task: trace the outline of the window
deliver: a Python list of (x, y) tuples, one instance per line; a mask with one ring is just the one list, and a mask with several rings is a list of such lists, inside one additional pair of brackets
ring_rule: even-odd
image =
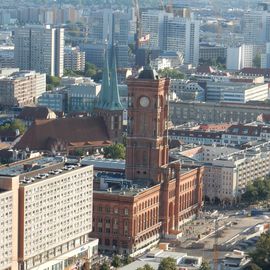
[(125, 208), (124, 213), (126, 215), (128, 215), (129, 212), (127, 208)]

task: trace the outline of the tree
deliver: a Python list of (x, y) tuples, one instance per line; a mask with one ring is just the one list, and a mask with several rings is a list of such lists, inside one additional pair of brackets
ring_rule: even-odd
[(199, 269), (200, 270), (211, 270), (211, 268), (208, 262), (207, 261), (203, 261)]
[(116, 268), (121, 266), (121, 260), (119, 256), (115, 255), (113, 258), (112, 263), (111, 262), (112, 266), (116, 267)]
[(162, 259), (158, 268), (158, 270), (177, 270), (176, 260), (170, 257)]
[(61, 81), (59, 77), (54, 76), (46, 75), (46, 78), (47, 90), (51, 90), (55, 87), (59, 86), (60, 85), (60, 81)]
[(9, 123), (5, 123), (5, 124), (0, 126), (0, 131), (8, 130), (15, 131), (18, 129), (21, 135), (22, 134), (24, 133), (26, 128), (24, 123), (20, 120), (19, 119), (15, 119), (15, 120)]
[(97, 68), (94, 64), (87, 62), (86, 61), (85, 68), (85, 74), (83, 74), (87, 77), (91, 77), (92, 78), (96, 76), (97, 72)]
[(256, 249), (252, 252), (250, 253), (250, 257), (251, 257), (253, 262), (263, 270), (269, 270), (270, 268), (270, 232), (264, 234), (262, 234), (259, 239), (256, 245)]
[(257, 201), (267, 200), (270, 199), (270, 181), (266, 177), (263, 179), (260, 178), (255, 180), (254, 182), (247, 185), (245, 193), (242, 196), (242, 200), (248, 203), (253, 203)]
[(137, 270), (153, 270), (155, 269), (148, 264), (147, 264), (142, 267), (137, 268)]
[(172, 79), (183, 79), (185, 78), (184, 74), (179, 71), (179, 70), (167, 68), (162, 69), (164, 70), (159, 70), (159, 72), (158, 72), (161, 77), (168, 77)]
[(104, 148), (104, 154), (105, 158), (120, 159), (124, 159), (125, 157), (125, 146), (122, 144), (117, 143), (110, 146)]
[(256, 55), (253, 60), (253, 66), (257, 68), (260, 68), (261, 66), (261, 58), (260, 54), (256, 54)]
[(108, 262), (105, 262), (101, 265), (100, 270), (110, 270), (110, 266), (109, 266)]
[(133, 262), (133, 258), (129, 256), (125, 256), (123, 260), (122, 261), (124, 265), (131, 264), (129, 263)]
[(10, 126), (11, 130), (16, 131), (14, 130), (18, 129), (21, 135), (22, 134), (24, 133), (26, 128), (24, 123), (20, 120), (19, 119), (15, 119), (15, 120), (11, 122)]

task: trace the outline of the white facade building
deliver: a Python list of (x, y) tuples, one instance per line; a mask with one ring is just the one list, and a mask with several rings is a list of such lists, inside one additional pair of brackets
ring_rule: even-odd
[[(4, 244), (5, 248), (9, 246), (9, 250), (3, 264), (2, 252), (2, 246), (0, 254), (0, 263), (9, 267), (13, 270), (20, 268), (27, 269), (34, 269), (61, 270), (69, 268), (82, 267), (84, 263), (91, 263), (91, 259), (97, 254), (98, 239), (90, 239), (89, 234), (92, 230), (93, 188), (93, 166), (81, 166), (76, 163), (66, 163), (63, 157), (42, 157), (21, 161), (6, 167), (1, 168), (0, 185), (0, 207), (8, 208), (10, 212), (15, 214), (13, 220), (10, 216), (9, 212), (3, 211), (8, 214), (4, 219), (4, 227), (8, 225), (5, 233), (8, 240), (13, 237), (12, 245), (7, 241), (2, 242), (3, 236), (1, 232), (1, 245)], [(14, 254), (12, 258), (14, 265), (10, 265), (10, 258), (12, 253)], [(12, 199), (10, 192), (13, 192), (14, 199), (12, 204)], [(6, 196), (5, 201), (2, 203), (3, 194)], [(0, 230), (3, 225), (0, 222)]]
[(239, 70), (243, 68), (253, 67), (253, 60), (255, 52), (255, 50), (254, 45), (249, 44), (242, 44), (241, 46), (235, 47), (231, 47), (227, 48), (227, 60), (226, 65), (228, 70)]
[(269, 98), (269, 89), (268, 84), (256, 84), (252, 83), (234, 82), (228, 81), (230, 82), (207, 82), (206, 101), (215, 102), (226, 102), (245, 103), (251, 100), (263, 101)]
[(142, 48), (143, 47), (154, 49), (162, 49), (163, 47), (164, 26), (164, 19), (166, 15), (165, 11), (155, 10), (152, 10), (148, 11), (142, 12), (141, 18), (142, 30), (142, 36), (145, 36), (149, 34), (150, 36), (149, 42), (145, 42), (145, 44), (142, 44)]

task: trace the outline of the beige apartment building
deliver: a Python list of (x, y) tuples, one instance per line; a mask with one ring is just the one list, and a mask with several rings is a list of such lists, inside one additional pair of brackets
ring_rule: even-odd
[(211, 201), (219, 200), (223, 203), (234, 203), (238, 201), (245, 190), (246, 186), (251, 182), (270, 173), (270, 142), (263, 143), (259, 143), (252, 147), (216, 158), (209, 164), (205, 164), (205, 168), (203, 176), (204, 186), (204, 195)]
[(91, 263), (93, 256), (97, 254), (98, 239), (89, 238), (89, 234), (92, 230), (92, 210), (93, 166), (82, 166), (77, 163), (67, 163), (62, 157), (48, 157), (42, 156), (37, 158), (22, 161), (6, 166), (0, 167), (0, 207), (9, 208), (4, 213), (4, 222), (0, 221), (0, 230), (5, 230), (4, 243), (0, 242), (0, 246), (4, 245), (4, 250), (0, 254), (0, 269), (36, 269), (53, 270), (72, 269), (76, 266), (81, 266), (86, 263)]
[(34, 71), (21, 71), (13, 73), (9, 76), (0, 77), (0, 105), (9, 107), (12, 106), (17, 106), (22, 107), (28, 105), (34, 104), (37, 98), (42, 95), (42, 93), (46, 92), (46, 75), (38, 73)]
[(64, 68), (68, 70), (79, 71), (84, 71), (85, 69), (85, 52), (79, 51), (81, 50), (77, 47), (66, 46), (64, 50)]

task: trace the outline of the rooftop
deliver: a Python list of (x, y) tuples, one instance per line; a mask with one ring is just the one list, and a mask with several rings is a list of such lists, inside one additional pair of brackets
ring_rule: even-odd
[(26, 166), (29, 165), (33, 166), (32, 168), (28, 170), (29, 171), (31, 171), (39, 169), (44, 168), (63, 162), (63, 158), (61, 157), (46, 157), (42, 156), (42, 157), (34, 159), (27, 160), (22, 162), (16, 163), (11, 164), (0, 167), (0, 176), (8, 176), (12, 177), (17, 176), (23, 173), (27, 172), (26, 170)]
[(72, 170), (80, 169), (81, 164), (76, 161), (68, 160), (61, 156), (49, 157), (42, 156), (37, 158), (27, 160), (1, 167), (0, 168), (0, 176), (6, 176), (11, 177), (20, 176), (20, 185), (27, 185), (41, 181), (47, 179), (54, 177), (57, 175), (66, 173)]

